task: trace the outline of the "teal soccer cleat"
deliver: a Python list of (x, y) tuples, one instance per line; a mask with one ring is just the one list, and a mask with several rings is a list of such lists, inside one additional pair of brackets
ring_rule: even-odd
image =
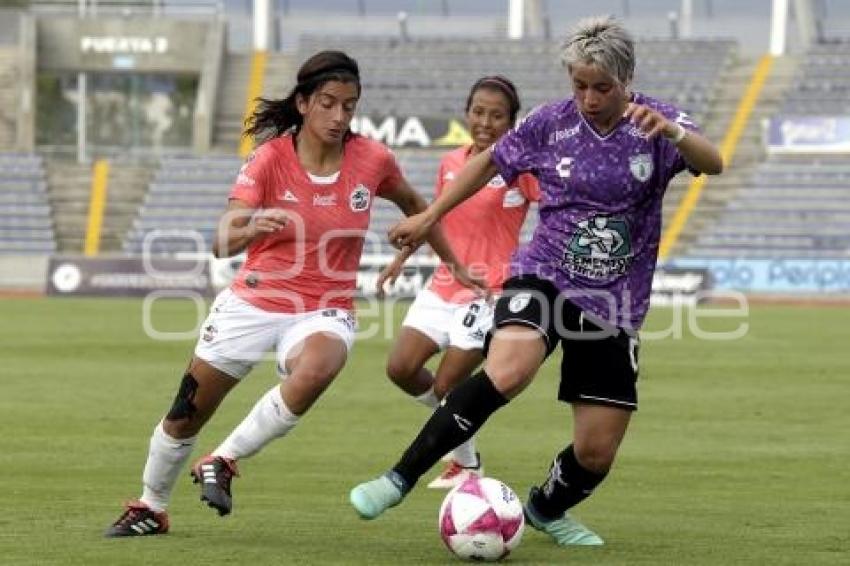
[(401, 502), (408, 490), (403, 479), (394, 472), (390, 471), (376, 479), (360, 484), (350, 491), (350, 502), (361, 518), (370, 520), (376, 518), (389, 508), (394, 506)]
[(538, 488), (534, 487), (531, 491), (529, 498), (524, 507), (524, 512), (527, 522), (535, 529), (551, 536), (557, 544), (562, 546), (575, 545), (604, 545), (603, 539), (576, 520), (568, 512), (561, 518), (547, 521), (541, 517), (531, 504), (531, 496)]

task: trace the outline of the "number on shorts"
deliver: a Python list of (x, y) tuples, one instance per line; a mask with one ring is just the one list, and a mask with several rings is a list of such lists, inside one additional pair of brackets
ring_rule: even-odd
[(477, 318), (478, 314), (480, 310), (480, 305), (476, 304), (471, 304), (467, 313), (464, 318), (462, 322), (463, 326), (468, 328), (472, 328)]

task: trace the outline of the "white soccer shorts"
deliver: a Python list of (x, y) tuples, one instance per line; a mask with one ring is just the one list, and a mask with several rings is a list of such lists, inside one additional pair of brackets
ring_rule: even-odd
[(346, 309), (330, 308), (297, 314), (276, 313), (263, 310), (243, 300), (229, 289), (225, 289), (217, 296), (203, 325), (194, 353), (199, 358), (236, 379), (240, 379), (249, 373), (254, 366), (271, 352), (276, 352), (275, 357), (281, 378), (287, 376), (285, 360), (293, 353), (291, 349), (310, 335), (320, 332), (335, 334), (344, 342), (349, 353), (353, 346), (356, 328), (356, 320), (352, 313)]
[(441, 350), (450, 346), (465, 350), (483, 349), (485, 338), (493, 323), (493, 311), (490, 305), (482, 298), (469, 303), (454, 303), (446, 301), (432, 291), (426, 289), (419, 292), (409, 309), (403, 322), (403, 326), (413, 328), (426, 335), (438, 345)]

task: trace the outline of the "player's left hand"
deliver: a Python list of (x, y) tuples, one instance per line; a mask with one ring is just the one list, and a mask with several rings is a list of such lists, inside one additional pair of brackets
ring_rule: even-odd
[(414, 251), (411, 246), (404, 246), (389, 265), (384, 268), (379, 275), (376, 285), (376, 295), (378, 299), (383, 299), (385, 295), (384, 287), (386, 283), (393, 285), (402, 271), (404, 263)]
[(628, 119), (633, 124), (650, 139), (659, 134), (669, 137), (673, 137), (676, 132), (676, 128), (675, 124), (667, 119), (660, 113), (644, 105), (632, 103), (629, 103), (623, 116)]

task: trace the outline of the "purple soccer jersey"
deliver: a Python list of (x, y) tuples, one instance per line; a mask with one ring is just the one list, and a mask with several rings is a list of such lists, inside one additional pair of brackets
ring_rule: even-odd
[[(621, 327), (639, 329), (648, 310), (652, 279), (656, 264), (661, 227), (661, 201), (670, 180), (688, 166), (674, 145), (660, 135), (650, 140), (625, 118), (605, 136), (599, 135), (583, 117), (572, 98), (537, 108), (515, 129), (493, 146), (492, 157), (503, 178), (509, 182), (525, 171), (533, 174), (539, 181), (541, 193), (539, 213), (540, 221), (529, 244), (516, 252), (512, 264), (512, 275), (531, 274), (552, 281), (561, 293), (585, 312)], [(635, 92), (633, 102), (650, 107), (689, 130), (699, 131), (688, 115), (671, 105)]]

